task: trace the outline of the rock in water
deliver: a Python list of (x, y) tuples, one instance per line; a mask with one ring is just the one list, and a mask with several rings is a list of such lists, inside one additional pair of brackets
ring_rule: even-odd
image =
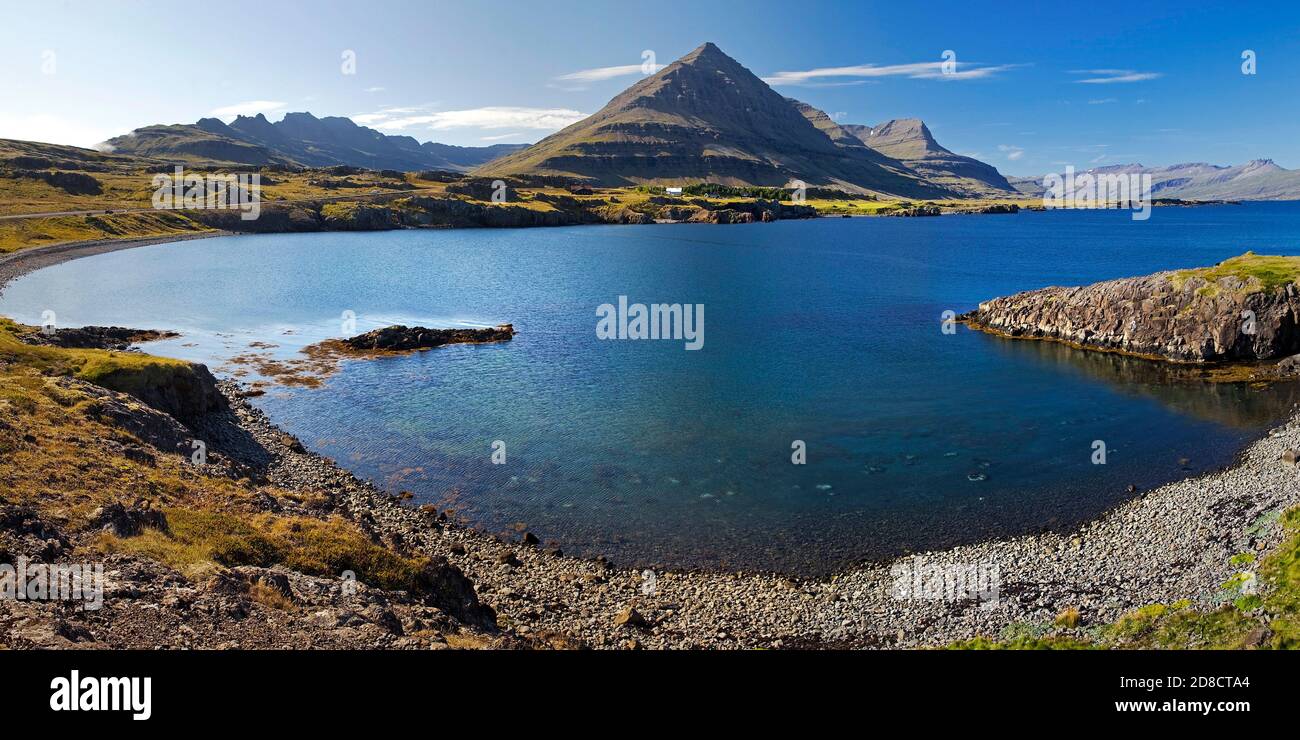
[(1116, 351), (1176, 361), (1197, 363), (1265, 360), (1300, 353), (1300, 284), (1300, 257), (1265, 256), (1248, 253), (1208, 268), (1163, 272), (1148, 276), (1113, 280), (1080, 287), (1050, 287), (990, 300), (963, 317), (973, 326), (1013, 337), (1055, 339), (1088, 348)]
[(503, 324), (496, 327), (467, 329), (431, 329), (422, 327), (391, 326), (371, 331), (342, 341), (348, 349), (361, 352), (400, 352), (426, 349), (454, 343), (480, 343), (512, 340), (515, 333), (512, 324)]

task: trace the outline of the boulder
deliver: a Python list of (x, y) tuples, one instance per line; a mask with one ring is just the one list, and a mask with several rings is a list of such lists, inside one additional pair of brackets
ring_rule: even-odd
[(167, 532), (167, 523), (162, 511), (154, 509), (148, 501), (138, 501), (129, 507), (117, 502), (111, 503), (94, 510), (89, 517), (91, 526), (124, 538), (138, 535), (147, 527)]

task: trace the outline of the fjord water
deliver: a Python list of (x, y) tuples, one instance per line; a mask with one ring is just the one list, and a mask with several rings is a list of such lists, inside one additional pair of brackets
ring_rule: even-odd
[[(825, 573), (850, 562), (1076, 523), (1122, 501), (1130, 484), (1145, 488), (1231, 463), (1242, 446), (1285, 415), (1297, 396), (1290, 384), (1269, 389), (1171, 382), (1151, 363), (1042, 343), (1003, 340), (960, 327), (952, 336), (940, 331), (943, 311), (967, 311), (986, 298), (1053, 284), (1069, 285), (1216, 262), (1244, 251), (1300, 254), (1300, 208), (1291, 203), (1157, 209), (1148, 222), (1132, 222), (1126, 212), (1060, 212), (916, 219), (826, 219), (745, 226), (677, 225), (234, 236), (139, 248), (77, 260), (30, 274), (10, 285), (0, 300), (0, 313), (34, 324), (50, 309), (63, 325), (116, 325), (181, 331), (183, 337), (149, 346), (152, 352), (202, 361), (228, 375), (231, 356), (258, 351), (287, 360), (306, 344), (340, 333), (344, 311), (355, 312), (358, 332), (392, 323), (444, 326), (514, 323), (519, 335), (511, 343), (446, 347), (409, 356), (346, 363), (319, 388), (279, 388), (253, 401), (304, 443), (392, 492), (407, 491), (491, 532), (525, 528), (573, 553), (604, 554), (621, 563), (660, 567), (719, 567)], [(705, 344), (688, 352), (681, 341), (600, 341), (595, 334), (596, 308), (622, 295), (632, 302), (704, 304)], [(807, 465), (791, 464), (792, 441), (807, 443)], [(1106, 465), (1092, 464), (1097, 440), (1107, 445)], [(491, 462), (496, 440), (505, 442), (506, 464)]]

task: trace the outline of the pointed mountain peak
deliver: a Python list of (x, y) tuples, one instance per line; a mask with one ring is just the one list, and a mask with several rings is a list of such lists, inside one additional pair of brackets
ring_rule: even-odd
[(694, 63), (726, 60), (736, 64), (734, 59), (725, 54), (718, 46), (711, 42), (705, 42), (679, 59), (678, 61), (685, 63)]
[(730, 75), (739, 75), (752, 76), (751, 72), (736, 60), (725, 53), (712, 42), (706, 42), (670, 64), (665, 66), (657, 75), (653, 75), (650, 79), (662, 75), (669, 76), (675, 71), (686, 68), (702, 72), (720, 72)]
[(872, 128), (870, 135), (901, 139), (906, 138), (919, 138), (931, 143), (935, 142), (933, 136), (923, 120), (916, 118), (903, 118), (889, 121)]

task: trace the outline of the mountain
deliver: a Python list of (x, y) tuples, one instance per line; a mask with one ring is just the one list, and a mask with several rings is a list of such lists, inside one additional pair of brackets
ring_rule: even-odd
[(421, 143), (409, 136), (391, 136), (357, 124), (345, 117), (318, 117), (304, 113), (287, 113), (281, 121), (273, 123), (262, 114), (238, 117), (229, 124), (215, 118), (204, 118), (192, 125), (148, 126), (109, 140), (104, 146), (108, 151), (163, 159), (202, 160), (251, 165), (283, 164), (315, 167), (341, 165), (410, 171), (436, 169), (465, 171), (526, 146), (503, 144), (484, 147), (459, 147), (431, 142)]
[(976, 197), (1005, 197), (1019, 195), (1012, 184), (992, 166), (973, 158), (956, 154), (939, 145), (924, 122), (919, 119), (893, 119), (875, 127), (847, 123), (838, 128), (873, 150), (895, 160), (928, 182)]
[(476, 174), (494, 176), (538, 174), (574, 177), (607, 186), (643, 184), (676, 185), (705, 181), (733, 185), (784, 186), (796, 179), (812, 185), (909, 197), (947, 197), (953, 194), (848, 141), (837, 142), (796, 107), (712, 43), (707, 43), (627, 89), (596, 113), (548, 137), (529, 148), (494, 161), (476, 170)]
[[(1145, 167), (1140, 164), (1113, 165), (1089, 169), (1075, 174), (1113, 175), (1150, 174), (1152, 179), (1152, 196), (1156, 198), (1173, 198), (1185, 200), (1289, 200), (1300, 199), (1300, 170), (1284, 169), (1268, 159), (1257, 159), (1238, 166), (1221, 166), (1204, 163), (1187, 163), (1161, 167)], [(1043, 176), (1033, 177), (1013, 177), (1009, 179), (1020, 192), (1032, 197), (1040, 197), (1044, 194)]]
[(276, 154), (263, 146), (234, 138), (212, 133), (192, 125), (177, 124), (146, 126), (103, 143), (98, 147), (106, 152), (152, 158), (191, 161), (202, 160), (260, 166), (294, 164), (291, 160)]

